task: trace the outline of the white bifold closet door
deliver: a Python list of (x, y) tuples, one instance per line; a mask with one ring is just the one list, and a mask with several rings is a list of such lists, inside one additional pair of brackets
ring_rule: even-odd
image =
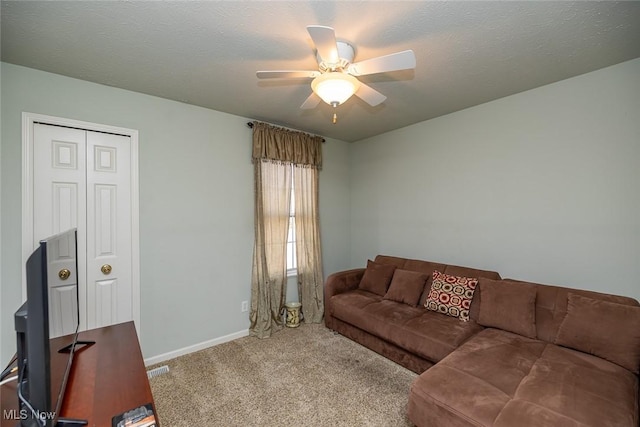
[(64, 127), (34, 123), (33, 188), (34, 248), (39, 240), (74, 227), (78, 228), (78, 272), (71, 271), (77, 278), (77, 286), (70, 280), (59, 280), (56, 273), (49, 281), (50, 316), (51, 324), (59, 330), (52, 331), (53, 336), (71, 333), (67, 325), (74, 325), (76, 292), (78, 303), (81, 330), (90, 329), (133, 320), (132, 304), (131, 187), (131, 137)]

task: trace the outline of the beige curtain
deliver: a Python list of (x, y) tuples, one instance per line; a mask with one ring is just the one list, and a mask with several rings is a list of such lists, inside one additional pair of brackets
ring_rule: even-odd
[(291, 188), (291, 168), (269, 160), (254, 161), (255, 199), (255, 211), (254, 224), (255, 234), (250, 321), (250, 334), (262, 338), (268, 337), (274, 332), (282, 328), (281, 311), (285, 303), (286, 277), (286, 247), (289, 217)]
[[(283, 326), (281, 317), (286, 297), (286, 245), (291, 199), (292, 170), (305, 169), (314, 171), (316, 183), (313, 191), (317, 192), (317, 171), (321, 166), (321, 138), (303, 133), (275, 127), (259, 122), (253, 122), (253, 150), (255, 202), (255, 234), (250, 321), (250, 334), (261, 338), (268, 337)], [(305, 252), (318, 249), (313, 256), (304, 255), (303, 270), (298, 257), (298, 273), (312, 278), (315, 284), (320, 276), (320, 293), (322, 297), (322, 278), (321, 263), (316, 265), (316, 260), (320, 260), (320, 244), (316, 233), (313, 244), (300, 243)], [(324, 307), (318, 304), (315, 297), (303, 298), (301, 290), (302, 308), (306, 318), (306, 310), (316, 313), (320, 307), (320, 322)], [(309, 208), (304, 200), (309, 198), (301, 193), (301, 212), (307, 212)], [(313, 274), (306, 273), (311, 266), (319, 267), (319, 271)], [(299, 287), (305, 288), (304, 293), (308, 293), (304, 283), (312, 283), (305, 278), (302, 285), (299, 277)], [(309, 310), (305, 305), (304, 299), (309, 299)], [(307, 184), (301, 183), (301, 189), (307, 188)], [(316, 202), (310, 204), (317, 209), (317, 193)], [(310, 231), (303, 231), (302, 235), (310, 235)], [(319, 316), (314, 314), (308, 322)], [(314, 290), (310, 295), (318, 292)]]
[(293, 168), (294, 182), (296, 245), (298, 291), (305, 323), (321, 323), (324, 312), (324, 303), (322, 262), (318, 208), (318, 169), (298, 166)]

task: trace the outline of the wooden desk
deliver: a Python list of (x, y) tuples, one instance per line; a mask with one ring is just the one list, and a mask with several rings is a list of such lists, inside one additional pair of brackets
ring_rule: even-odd
[[(147, 403), (154, 403), (133, 321), (105, 327), (79, 333), (79, 340), (96, 341), (94, 345), (79, 350), (75, 355), (67, 385), (60, 416), (64, 418), (88, 419), (88, 427), (111, 427), (112, 417)], [(3, 385), (0, 391), (2, 412), (17, 408), (16, 381)], [(18, 423), (14, 420), (7, 420), (2, 415), (0, 427), (15, 427)], [(52, 349), (58, 347), (54, 343), (57, 338), (52, 341)]]

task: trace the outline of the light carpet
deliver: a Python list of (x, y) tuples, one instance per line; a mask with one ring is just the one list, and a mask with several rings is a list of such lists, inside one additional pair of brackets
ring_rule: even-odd
[(348, 339), (329, 330), (323, 325), (303, 325), (298, 328), (286, 328), (267, 339), (246, 337), (177, 358), (161, 364), (169, 366), (170, 372), (150, 379), (159, 420), (163, 427), (230, 426), (412, 426), (406, 415), (409, 388), (416, 374)]

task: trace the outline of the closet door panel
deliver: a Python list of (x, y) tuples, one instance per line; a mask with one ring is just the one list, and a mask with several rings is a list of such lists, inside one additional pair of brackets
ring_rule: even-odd
[(130, 156), (130, 137), (94, 132), (87, 132), (87, 226), (93, 236), (88, 240), (87, 255), (87, 308), (89, 328), (100, 327), (133, 319), (132, 304), (131, 225)]
[[(49, 288), (49, 298), (50, 336), (54, 337), (73, 333), (78, 319), (78, 312), (82, 313), (85, 308), (82, 298), (78, 299), (85, 273), (86, 255), (85, 251), (86, 231), (86, 132), (82, 130), (41, 124), (33, 124), (34, 144), (33, 170), (34, 176), (33, 199), (34, 218), (33, 249), (38, 246), (40, 240), (75, 227), (78, 231), (78, 261), (73, 257), (76, 242), (59, 242), (60, 247), (50, 249), (47, 255), (50, 262), (54, 267), (48, 280)], [(70, 276), (63, 279), (56, 273), (64, 269), (69, 270)]]

